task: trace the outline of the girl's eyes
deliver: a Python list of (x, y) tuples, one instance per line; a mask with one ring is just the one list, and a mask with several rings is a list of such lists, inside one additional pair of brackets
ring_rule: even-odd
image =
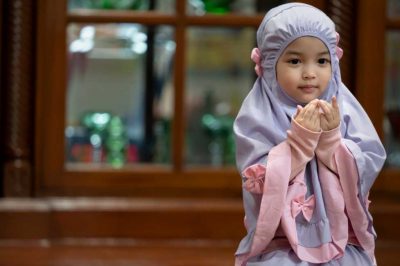
[[(317, 60), (317, 63), (321, 65), (324, 65), (329, 63), (330, 61), (329, 59), (325, 58), (321, 58)], [(289, 59), (287, 62), (292, 65), (296, 65), (301, 63), (301, 60), (299, 59)]]
[(288, 63), (295, 65), (300, 63), (300, 60), (298, 59), (291, 59), (287, 61), (289, 62)]
[(329, 60), (325, 58), (321, 58), (319, 59), (318, 60), (318, 64), (325, 64), (329, 63)]

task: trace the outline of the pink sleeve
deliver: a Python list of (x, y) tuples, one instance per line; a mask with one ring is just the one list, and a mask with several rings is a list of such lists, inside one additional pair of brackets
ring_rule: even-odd
[[(291, 148), (291, 169), (290, 180), (294, 178), (300, 171), (304, 169), (305, 165), (314, 157), (314, 151), (318, 143), (321, 132), (314, 132), (306, 129), (300, 125), (293, 119), (291, 129), (287, 131), (288, 136), (287, 140)], [(261, 164), (255, 164), (246, 168), (242, 173), (242, 174), (246, 179), (244, 183), (243, 182), (243, 187), (247, 190), (254, 193), (261, 194), (263, 193), (263, 186), (265, 178), (266, 172), (266, 166)]]
[(320, 161), (332, 171), (337, 174), (338, 172), (336, 163), (334, 157), (336, 151), (340, 145), (341, 141), (341, 137), (340, 128), (338, 125), (338, 127), (329, 131), (326, 131), (322, 132), (319, 141), (318, 145), (315, 151), (317, 156)]
[(314, 132), (309, 130), (305, 128), (300, 125), (293, 119), (291, 129), (287, 131), (288, 136), (287, 140), (290, 145), (291, 149), (291, 169), (290, 180), (294, 178), (306, 165), (314, 156), (314, 151), (317, 146), (321, 133), (322, 132)]

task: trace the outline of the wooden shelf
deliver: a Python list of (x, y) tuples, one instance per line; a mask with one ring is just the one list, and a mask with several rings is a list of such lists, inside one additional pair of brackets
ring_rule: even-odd
[(400, 18), (396, 19), (388, 19), (386, 23), (386, 28), (389, 30), (400, 30)]
[(177, 23), (177, 17), (173, 15), (168, 14), (154, 11), (148, 11), (144, 12), (138, 11), (112, 10), (101, 10), (79, 9), (75, 9), (77, 10), (70, 11), (67, 16), (67, 21), (71, 23), (73, 22), (76, 23), (139, 23), (149, 25), (167, 24), (168, 25)]
[(219, 168), (185, 169), (181, 171), (174, 171), (171, 169), (144, 169), (136, 169), (135, 172), (125, 170), (115, 171), (111, 169), (100, 171), (85, 171), (76, 169), (74, 170), (70, 169), (61, 173), (54, 177), (46, 177), (41, 183), (37, 184), (38, 196), (54, 196), (58, 195), (69, 196), (108, 196), (163, 197), (190, 197), (203, 198), (209, 196), (223, 198), (240, 198), (241, 192), (241, 179), (236, 169), (232, 168)]
[(82, 238), (118, 238), (173, 239), (238, 239), (245, 235), (243, 223), (243, 211), (242, 202), (239, 198), (231, 200), (214, 198), (204, 199), (170, 199), (118, 198), (109, 198), (58, 198), (36, 199), (12, 199), (0, 200), (0, 218), (2, 222), (0, 229), (0, 239), (47, 239)]
[(246, 15), (230, 14), (225, 15), (214, 15), (194, 16), (190, 16), (186, 17), (186, 23), (190, 25), (218, 26), (237, 26), (235, 27), (251, 26), (258, 27), (264, 17), (261, 15), (254, 15), (250, 16)]
[(221, 15), (207, 14), (203, 16), (190, 16), (188, 15), (180, 16), (172, 14), (168, 14), (157, 11), (150, 11), (144, 12), (140, 11), (104, 10), (77, 9), (69, 12), (66, 20), (70, 23), (138, 23), (148, 25), (158, 25), (162, 24), (167, 25), (194, 25), (239, 27), (250, 26), (257, 27), (261, 22), (263, 18), (262, 14), (251, 15), (233, 14), (235, 13)]

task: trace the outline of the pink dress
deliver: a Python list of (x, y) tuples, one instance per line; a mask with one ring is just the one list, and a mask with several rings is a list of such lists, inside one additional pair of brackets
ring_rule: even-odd
[[(292, 128), (288, 132), (288, 139), (270, 150), (267, 165), (255, 164), (245, 169), (243, 173), (245, 180), (243, 188), (252, 193), (261, 194), (260, 208), (254, 233), (251, 237), (252, 242), (247, 253), (236, 253), (236, 265), (276, 265), (274, 261), (278, 262), (277, 254), (284, 256), (286, 265), (328, 265), (342, 261), (347, 263), (339, 265), (373, 265), (374, 257), (374, 235), (367, 230), (369, 225), (367, 215), (364, 210), (366, 206), (361, 205), (356, 193), (358, 178), (357, 168), (353, 156), (342, 142), (339, 128), (326, 132), (312, 132), (303, 128), (292, 120)], [(312, 224), (313, 212), (321, 200), (326, 212), (326, 217), (329, 222), (329, 241), (312, 245), (299, 242), (297, 222)], [(317, 158), (319, 177), (323, 197), (319, 197), (314, 194), (307, 193), (307, 186), (304, 176), (306, 164), (315, 156)], [(358, 260), (362, 264), (352, 264), (353, 260)], [(295, 221), (298, 216), (302, 216), (300, 220)]]

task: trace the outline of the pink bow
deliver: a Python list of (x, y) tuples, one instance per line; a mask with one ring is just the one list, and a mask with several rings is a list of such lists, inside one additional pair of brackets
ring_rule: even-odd
[(300, 212), (301, 211), (302, 212), (305, 219), (306, 219), (309, 223), (312, 217), (315, 205), (315, 199), (314, 194), (307, 199), (306, 201), (304, 197), (299, 197), (292, 200), (291, 205), (291, 209), (292, 217), (295, 218)]
[(264, 165), (259, 164), (255, 164), (246, 168), (243, 172), (242, 175), (248, 179), (244, 182), (243, 187), (247, 190), (251, 192), (260, 194), (263, 193), (264, 186), (264, 182), (266, 171), (266, 169)]
[(255, 69), (255, 71), (259, 77), (261, 77), (263, 72), (263, 70), (261, 66), (261, 54), (259, 49), (254, 47), (251, 53), (251, 57), (252, 61), (256, 64)]
[(341, 49), (338, 45), (340, 38), (339, 32), (338, 34), (336, 31), (336, 56), (337, 54), (339, 61), (342, 58), (343, 54), (343, 49)]

